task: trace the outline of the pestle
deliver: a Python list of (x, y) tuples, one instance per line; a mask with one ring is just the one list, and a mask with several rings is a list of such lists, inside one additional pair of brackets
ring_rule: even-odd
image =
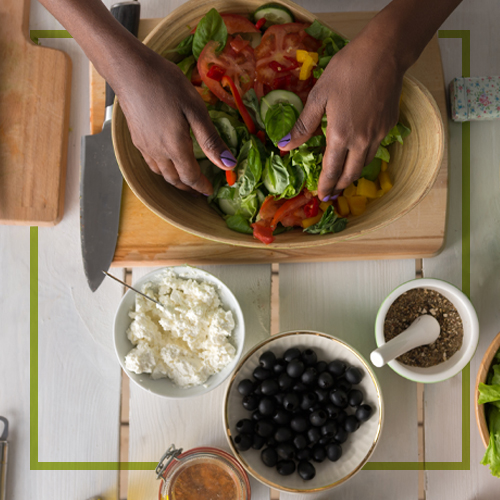
[(416, 319), (406, 330), (388, 342), (379, 347), (370, 354), (370, 359), (373, 365), (377, 367), (381, 367), (401, 355), (416, 347), (434, 342), (438, 337), (440, 333), (440, 326), (437, 320), (432, 315), (422, 315)]

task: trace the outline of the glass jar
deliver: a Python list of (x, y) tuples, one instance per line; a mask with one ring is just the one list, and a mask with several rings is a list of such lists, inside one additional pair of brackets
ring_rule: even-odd
[(164, 456), (157, 469), (158, 477), (162, 479), (159, 490), (158, 500), (250, 500), (251, 492), (248, 476), (242, 467), (233, 456), (223, 450), (207, 447), (194, 448), (183, 453), (172, 446)]

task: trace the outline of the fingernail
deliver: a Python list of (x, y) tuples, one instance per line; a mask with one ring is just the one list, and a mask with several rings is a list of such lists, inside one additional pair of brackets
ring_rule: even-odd
[(322, 201), (327, 202), (330, 200), (330, 195), (326, 195), (328, 196), (323, 197)]
[(278, 147), (284, 147), (288, 145), (291, 139), (291, 134), (289, 133), (281, 139), (277, 144), (278, 144)]
[(220, 156), (220, 158), (223, 164), (227, 167), (231, 167), (231, 168), (235, 166), (237, 162), (236, 158), (233, 155), (229, 150), (225, 150)]

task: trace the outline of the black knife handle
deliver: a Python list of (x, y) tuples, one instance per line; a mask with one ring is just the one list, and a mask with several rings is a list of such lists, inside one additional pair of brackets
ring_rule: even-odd
[[(113, 4), (110, 10), (114, 18), (136, 37), (137, 37), (140, 17), (140, 3), (134, 0)], [(115, 94), (112, 88), (106, 82), (105, 99), (105, 107), (112, 105), (114, 101)]]

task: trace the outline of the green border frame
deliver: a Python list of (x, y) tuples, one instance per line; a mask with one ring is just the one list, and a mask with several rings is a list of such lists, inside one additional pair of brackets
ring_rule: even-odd
[[(154, 470), (157, 462), (38, 462), (38, 455), (38, 226), (30, 227), (30, 470)], [(363, 470), (470, 470), (470, 363), (462, 370), (462, 462), (370, 462), (364, 465)], [(465, 121), (462, 125), (462, 290), (470, 298), (470, 123)], [(460, 38), (462, 42), (462, 77), (470, 77), (470, 30), (438, 30), (438, 38)], [(35, 44), (39, 44), (39, 38), (73, 38), (66, 30), (30, 30), (30, 38)]]

